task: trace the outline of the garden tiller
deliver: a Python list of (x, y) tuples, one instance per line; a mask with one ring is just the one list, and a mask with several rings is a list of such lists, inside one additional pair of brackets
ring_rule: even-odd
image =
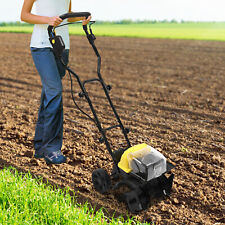
[[(109, 93), (111, 89), (111, 85), (106, 85), (100, 72), (101, 64), (101, 57), (95, 45), (94, 41), (96, 39), (92, 31), (91, 26), (95, 21), (90, 21), (89, 26), (83, 24), (83, 29), (98, 59), (97, 72), (98, 77), (91, 79), (81, 81), (80, 77), (68, 66), (63, 61), (62, 56), (65, 46), (61, 36), (56, 35), (55, 30), (56, 27), (50, 26), (48, 28), (49, 39), (52, 46), (55, 56), (59, 58), (69, 73), (71, 81), (71, 90), (73, 100), (78, 109), (92, 120), (96, 124), (101, 135), (100, 142), (105, 144), (107, 149), (113, 160), (113, 168), (110, 176), (103, 168), (99, 168), (93, 171), (92, 176), (93, 185), (96, 191), (103, 194), (110, 192), (114, 192), (119, 198), (119, 199), (127, 204), (128, 208), (132, 213), (136, 213), (147, 208), (152, 201), (150, 200), (161, 198), (164, 196), (169, 196), (171, 191), (174, 176), (171, 172), (171, 170), (174, 166), (166, 160), (166, 159), (159, 151), (144, 143), (133, 146), (131, 146), (128, 136), (129, 129), (124, 127), (118, 114), (111, 100)], [(107, 99), (116, 118), (118, 124), (104, 128), (101, 123), (86, 89), (86, 84), (93, 82), (99, 82), (103, 89)], [(74, 99), (72, 88), (72, 79), (71, 74), (75, 77), (81, 89), (78, 97), (85, 98), (89, 105), (93, 115), (93, 118), (79, 108)], [(119, 149), (113, 150), (106, 135), (106, 133), (115, 128), (119, 128), (125, 139), (125, 147)], [(60, 16), (61, 19), (65, 19), (75, 17), (87, 17), (91, 14), (87, 12), (83, 12), (81, 13), (67, 13)], [(62, 26), (70, 24), (69, 22), (58, 26)], [(170, 175), (166, 174), (170, 171)]]

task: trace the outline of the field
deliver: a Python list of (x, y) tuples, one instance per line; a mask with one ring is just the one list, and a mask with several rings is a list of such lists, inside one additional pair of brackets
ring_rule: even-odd
[[(100, 37), (95, 41), (102, 56), (102, 74), (107, 84), (111, 84), (113, 88), (111, 92), (112, 99), (125, 126), (130, 127), (131, 131), (129, 135), (132, 145), (144, 142), (156, 148), (166, 156), (168, 160), (177, 166), (174, 170), (175, 178), (171, 198), (157, 203), (147, 210), (137, 215), (136, 218), (141, 221), (154, 222), (158, 224), (224, 224), (225, 196), (224, 192), (225, 168), (225, 94), (224, 90), (225, 78), (225, 43), (213, 41), (169, 40), (137, 38)], [(47, 166), (43, 160), (37, 160), (33, 158), (33, 141), (34, 131), (41, 90), (41, 83), (32, 61), (29, 49), (30, 34), (18, 34), (0, 33), (1, 62), (0, 67), (0, 106), (1, 110), (0, 125), (0, 159), (1, 165), (11, 165), (22, 171), (29, 171), (33, 174), (40, 176), (61, 187), (69, 187), (77, 193), (79, 202), (87, 201), (97, 208), (104, 207), (110, 215), (128, 215), (125, 205), (117, 201), (112, 193), (105, 196), (94, 192), (91, 182), (91, 174), (93, 170), (100, 167), (111, 170), (112, 163), (104, 145), (98, 142), (99, 135), (93, 123), (80, 114), (73, 104), (70, 93), (70, 83), (68, 75), (63, 79), (64, 93), (64, 143), (62, 151), (68, 158), (67, 164), (56, 166)], [(84, 79), (95, 77), (96, 65), (96, 58), (84, 36), (71, 36), (70, 66)], [(115, 122), (99, 86), (94, 85), (89, 87), (90, 93), (104, 126)], [(115, 146), (122, 141), (121, 136), (116, 132), (109, 135), (110, 140)], [(82, 100), (77, 97), (77, 102), (85, 111), (89, 110), (88, 105)], [(79, 88), (75, 84), (74, 91), (79, 94)]]
[[(184, 23), (152, 23), (140, 24), (136, 23), (128, 24), (119, 24), (111, 23), (97, 24), (93, 25), (94, 29), (94, 33), (98, 36), (104, 36), (127, 37), (155, 38), (172, 39), (177, 39), (212, 40), (225, 41), (225, 35), (224, 31), (225, 27), (225, 23), (199, 23), (188, 22)], [(34, 27), (30, 26), (0, 26), (0, 32), (8, 32), (31, 33)], [(74, 25), (70, 25), (70, 34), (80, 35), (84, 33), (79, 23)]]

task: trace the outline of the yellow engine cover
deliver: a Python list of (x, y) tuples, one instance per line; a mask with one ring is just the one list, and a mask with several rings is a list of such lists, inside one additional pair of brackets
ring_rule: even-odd
[(118, 162), (118, 167), (127, 173), (129, 173), (133, 170), (129, 167), (129, 162), (128, 155), (129, 153), (133, 153), (140, 150), (145, 148), (149, 146), (148, 145), (144, 143), (142, 144), (136, 145), (132, 147), (131, 147), (124, 152), (119, 163)]

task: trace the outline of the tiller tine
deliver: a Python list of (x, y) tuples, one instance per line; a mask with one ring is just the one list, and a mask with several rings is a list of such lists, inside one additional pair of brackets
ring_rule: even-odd
[(137, 213), (148, 208), (151, 204), (152, 200), (157, 199), (158, 199), (169, 196), (171, 192), (174, 175), (172, 173), (168, 179), (165, 175), (163, 175), (157, 178), (153, 179), (147, 183), (137, 188), (125, 193), (121, 194), (120, 199), (126, 203), (130, 212), (133, 213)]

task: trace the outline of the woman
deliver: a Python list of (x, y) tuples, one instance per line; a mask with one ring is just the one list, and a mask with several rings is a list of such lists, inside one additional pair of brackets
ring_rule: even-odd
[[(61, 80), (65, 74), (65, 69), (59, 60), (54, 56), (48, 35), (47, 29), (48, 25), (57, 26), (63, 21), (59, 16), (63, 14), (71, 11), (71, 0), (24, 0), (24, 1), (21, 13), (21, 20), (28, 23), (35, 24), (30, 44), (32, 57), (42, 82), (42, 87), (41, 102), (38, 115), (38, 120), (36, 125), (34, 143), (35, 152), (34, 157), (37, 158), (44, 158), (47, 164), (60, 164), (66, 162), (66, 157), (61, 152), (63, 133), (63, 116), (62, 93), (62, 84)], [(68, 26), (57, 28), (56, 33), (62, 37), (65, 43), (65, 50), (62, 56), (65, 63), (68, 63), (69, 49), (69, 37)], [(68, 19), (68, 22), (73, 22), (83, 20), (83, 25), (88, 24), (91, 18), (85, 19), (83, 16), (78, 18), (72, 18)], [(34, 4), (36, 7), (36, 14), (31, 13)]]

